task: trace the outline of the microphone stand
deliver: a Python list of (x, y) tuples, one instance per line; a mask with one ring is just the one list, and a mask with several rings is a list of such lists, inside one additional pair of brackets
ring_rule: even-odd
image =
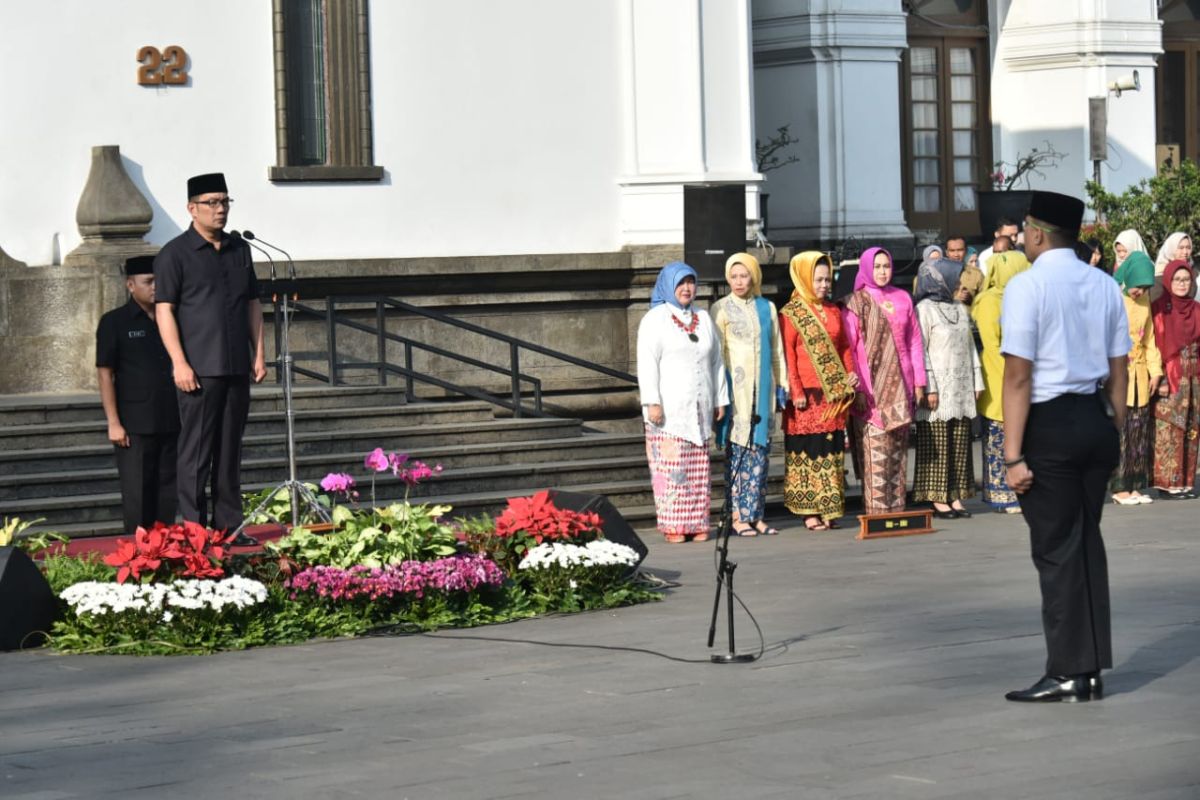
[[(300, 504), (302, 500), (309, 511), (322, 521), (328, 523), (332, 521), (329, 513), (308, 487), (297, 479), (293, 390), (293, 359), (290, 348), (290, 320), (292, 313), (290, 302), (298, 301), (298, 292), (295, 285), (295, 267), (290, 255), (284, 250), (257, 239), (249, 230), (241, 232), (240, 237), (266, 256), (271, 265), (271, 280), (272, 300), (278, 313), (282, 314), (281, 333), (277, 342), (279, 353), (278, 360), (282, 370), (285, 413), (288, 478), (273, 489), (243, 521), (235, 533), (240, 534), (249, 520), (261, 512), (279, 491), (285, 489), (289, 491), (293, 529), (299, 526)], [(288, 281), (276, 280), (275, 264), (269, 253), (257, 245), (256, 240), (284, 254), (288, 264)]]
[[(707, 644), (711, 649), (715, 640), (717, 622), (723, 584), (726, 591), (726, 605), (728, 632), (728, 652), (724, 654), (710, 654), (710, 661), (721, 664), (752, 662), (758, 658), (756, 654), (738, 654), (735, 647), (733, 579), (737, 564), (728, 559), (728, 546), (732, 528), (732, 479), (726, 485), (718, 538), (719, 563), (717, 569), (717, 582)], [(757, 412), (758, 381), (756, 377), (752, 394), (750, 439), (753, 440), (753, 430), (761, 419)], [(732, 478), (739, 473), (746, 453), (744, 449), (730, 472)], [(734, 419), (729, 421), (731, 445)], [(729, 414), (734, 406), (731, 401)]]

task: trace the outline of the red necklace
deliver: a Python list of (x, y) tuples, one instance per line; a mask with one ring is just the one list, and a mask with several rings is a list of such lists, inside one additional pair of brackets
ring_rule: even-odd
[(693, 342), (698, 342), (699, 338), (695, 332), (698, 326), (698, 314), (693, 313), (691, 322), (687, 326), (672, 313), (671, 317), (676, 326), (687, 334), (688, 338)]

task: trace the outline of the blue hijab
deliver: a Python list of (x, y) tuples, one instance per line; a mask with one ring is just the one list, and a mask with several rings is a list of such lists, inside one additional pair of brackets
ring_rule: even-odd
[(654, 289), (651, 296), (650, 307), (652, 308), (665, 303), (681, 310), (688, 310), (688, 307), (680, 306), (675, 296), (675, 290), (682, 281), (688, 276), (697, 281), (697, 274), (693, 268), (682, 262), (674, 261), (664, 266), (657, 277)]

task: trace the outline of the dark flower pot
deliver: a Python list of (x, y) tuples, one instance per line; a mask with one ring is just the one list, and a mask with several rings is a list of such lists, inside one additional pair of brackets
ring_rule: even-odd
[(977, 191), (978, 209), (981, 236), (989, 241), (996, 228), (996, 221), (1002, 216), (1021, 223), (1027, 212), (1033, 195), (1033, 190), (1012, 190), (1010, 191)]

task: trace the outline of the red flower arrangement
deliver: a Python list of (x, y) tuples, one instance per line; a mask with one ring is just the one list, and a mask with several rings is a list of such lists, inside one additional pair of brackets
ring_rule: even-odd
[(224, 544), (227, 537), (225, 531), (211, 530), (192, 522), (185, 522), (180, 524), (166, 525), (158, 521), (148, 530), (138, 526), (132, 541), (118, 538), (116, 551), (103, 558), (105, 563), (118, 568), (117, 583), (123, 583), (130, 577), (140, 581), (144, 573), (151, 579), (175, 575), (187, 578), (219, 578), (225, 575), (221, 563), (226, 554)]
[(540, 544), (546, 540), (588, 541), (599, 537), (602, 521), (596, 512), (578, 512), (557, 507), (550, 499), (548, 490), (543, 490), (530, 497), (509, 498), (507, 507), (496, 520), (495, 529), (496, 536), (507, 537), (523, 532)]

